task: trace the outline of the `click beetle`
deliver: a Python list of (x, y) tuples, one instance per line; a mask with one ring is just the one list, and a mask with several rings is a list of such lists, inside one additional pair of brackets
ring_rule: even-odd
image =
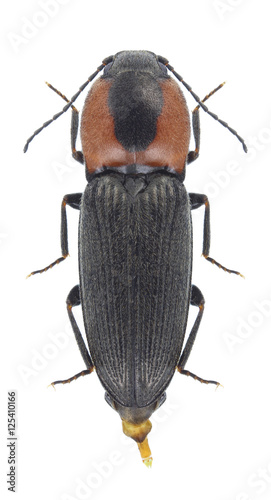
[[(150, 415), (167, 399), (165, 392), (176, 370), (205, 383), (219, 384), (215, 381), (202, 379), (185, 369), (203, 315), (204, 298), (200, 290), (191, 283), (192, 265), (192, 233), (191, 210), (205, 206), (203, 242), (203, 254), (205, 258), (230, 273), (241, 274), (223, 266), (209, 256), (210, 240), (210, 214), (208, 197), (203, 194), (187, 193), (183, 183), (186, 166), (199, 156), (200, 138), (199, 109), (202, 108), (237, 137), (247, 152), (245, 142), (228, 124), (209, 111), (204, 103), (222, 84), (201, 100), (165, 58), (148, 51), (123, 51), (105, 59), (70, 100), (49, 84), (67, 103), (61, 111), (34, 132), (25, 145), (24, 152), (35, 135), (72, 107), (71, 144), (73, 158), (85, 165), (87, 184), (84, 192), (64, 196), (61, 209), (61, 242), (62, 256), (44, 269), (34, 271), (31, 275), (45, 271), (68, 257), (68, 244), (66, 206), (80, 210), (79, 235), (79, 268), (80, 284), (73, 288), (67, 298), (68, 314), (86, 369), (67, 380), (57, 380), (53, 384), (70, 382), (95, 370), (105, 390), (105, 400), (120, 414), (124, 433), (136, 441), (144, 463), (149, 466), (153, 463), (147, 436), (151, 429)], [(84, 89), (103, 69), (103, 74), (93, 84), (87, 96), (82, 113), (81, 124), (82, 152), (76, 149), (79, 122), (78, 111), (72, 104)], [(189, 152), (190, 132), (190, 118), (186, 102), (178, 83), (170, 76), (169, 71), (184, 85), (198, 103), (192, 114), (192, 130), (196, 148)], [(73, 314), (73, 307), (82, 304), (87, 346), (79, 329)], [(184, 346), (189, 305), (198, 307), (197, 317)]]

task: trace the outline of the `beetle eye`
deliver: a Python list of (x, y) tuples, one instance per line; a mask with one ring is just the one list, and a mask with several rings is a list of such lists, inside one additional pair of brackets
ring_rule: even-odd
[(164, 74), (167, 74), (168, 72), (166, 67), (163, 63), (159, 62), (158, 61), (159, 66)]
[(107, 64), (104, 69), (103, 74), (107, 74), (110, 69), (112, 66), (113, 62), (111, 62)]

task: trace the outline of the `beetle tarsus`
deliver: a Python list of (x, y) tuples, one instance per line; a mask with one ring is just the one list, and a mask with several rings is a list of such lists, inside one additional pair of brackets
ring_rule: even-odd
[(231, 273), (229, 274), (234, 274), (238, 275), (243, 278), (245, 278), (240, 272), (233, 270), (229, 269), (222, 265), (214, 259), (210, 257), (207, 255), (202, 254), (205, 259), (218, 267), (226, 272)]
[(194, 379), (202, 383), (207, 384), (215, 384), (217, 387), (222, 386), (219, 382), (211, 380), (207, 380), (200, 377), (199, 377), (193, 373), (187, 370), (185, 370), (179, 367), (177, 367), (178, 372), (187, 376), (191, 376)]
[[(200, 132), (199, 111), (200, 107), (198, 104), (194, 109), (192, 113), (192, 126), (195, 143), (195, 150), (188, 153), (187, 159), (187, 163), (189, 164), (196, 160), (199, 156), (200, 138)], [(201, 101), (202, 103), (209, 99), (215, 93), (224, 86), (225, 82), (223, 82), (204, 97)]]
[[(72, 157), (77, 161), (82, 164), (84, 164), (84, 156), (82, 152), (83, 151), (77, 151), (76, 148), (76, 141), (78, 133), (79, 119), (79, 112), (75, 106), (71, 105), (72, 112), (71, 133), (71, 139)], [(71, 101), (63, 94), (57, 89), (54, 86), (47, 82), (45, 82), (48, 86), (51, 89), (55, 92), (63, 99), (68, 103)]]
[[(48, 87), (54, 91), (58, 95), (68, 103), (71, 101), (63, 94), (57, 89), (54, 86), (47, 82), (45, 82)], [(78, 111), (76, 107), (72, 105), (71, 104), (71, 108), (77, 112), (78, 114)]]
[(52, 263), (48, 266), (40, 270), (37, 270), (32, 272), (28, 275), (25, 277), (28, 278), (36, 274), (40, 274), (44, 272), (45, 272), (66, 259), (69, 255), (70, 254), (67, 254), (57, 259)]
[(51, 386), (53, 387), (58, 384), (66, 384), (71, 382), (77, 379), (82, 376), (88, 375), (88, 374), (92, 373), (92, 372), (94, 368), (92, 367), (88, 368), (90, 369), (84, 370), (78, 373), (72, 377), (69, 378), (65, 380), (60, 380), (52, 382), (49, 386)]
[(63, 110), (56, 114), (49, 120), (45, 122), (42, 126), (37, 129), (27, 141), (24, 147), (24, 154), (28, 149), (28, 147), (30, 143), (40, 132), (58, 118), (70, 108), (74, 102), (84, 89), (98, 74), (104, 67), (105, 65), (103, 62), (97, 69), (87, 80), (79, 89), (76, 93), (71, 99), (64, 107)]
[(241, 142), (244, 152), (248, 153), (247, 152), (248, 150), (244, 140), (238, 133), (223, 120), (220, 119), (215, 113), (211, 112), (203, 102), (192, 89), (190, 85), (186, 83), (182, 77), (177, 73), (171, 65), (167, 63), (166, 65), (167, 67), (174, 75), (184, 86), (198, 103), (198, 104), (204, 111), (226, 128)]

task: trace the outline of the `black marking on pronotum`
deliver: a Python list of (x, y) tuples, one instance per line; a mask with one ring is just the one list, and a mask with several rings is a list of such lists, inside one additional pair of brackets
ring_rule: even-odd
[(156, 128), (157, 120), (163, 108), (163, 92), (158, 82), (152, 74), (138, 71), (136, 79), (133, 71), (126, 71), (115, 76), (109, 91), (108, 100), (109, 109), (114, 119), (115, 133), (117, 140), (122, 144), (125, 149), (132, 152), (146, 149), (156, 136)]

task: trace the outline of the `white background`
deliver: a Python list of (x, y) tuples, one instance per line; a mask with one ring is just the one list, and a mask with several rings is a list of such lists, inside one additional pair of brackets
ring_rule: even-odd
[[(270, 163), (271, 141), (270, 66), (270, 2), (253, 0), (135, 1), (15, 1), (5, 3), (5, 12), (1, 17), (3, 54), (1, 61), (1, 159), (2, 163), (0, 231), (1, 293), (1, 463), (1, 498), (9, 498), (6, 481), (7, 465), (7, 390), (17, 390), (17, 499), (62, 500), (117, 497), (121, 499), (156, 498), (182, 498), (186, 500), (268, 500), (271, 494), (270, 401), (270, 327), (271, 305), (270, 270)], [(54, 390), (46, 386), (53, 380), (69, 377), (85, 368), (68, 325), (65, 302), (69, 290), (78, 282), (77, 259), (77, 211), (68, 209), (70, 258), (49, 272), (26, 280), (25, 276), (31, 271), (49, 264), (59, 256), (60, 203), (64, 194), (83, 191), (85, 186), (84, 168), (70, 158), (69, 145), (70, 112), (66, 114), (35, 138), (25, 156), (22, 149), (31, 133), (62, 108), (64, 102), (44, 85), (46, 79), (70, 98), (105, 57), (125, 49), (146, 49), (165, 56), (201, 98), (225, 79), (227, 85), (208, 101), (208, 107), (245, 137), (249, 150), (246, 156), (236, 138), (206, 114), (201, 112), (202, 137), (200, 158), (188, 167), (185, 185), (189, 191), (209, 194), (211, 204), (212, 256), (226, 266), (242, 271), (246, 279), (225, 273), (201, 258), (203, 208), (193, 212), (195, 242), (193, 281), (203, 291), (206, 301), (206, 310), (187, 368), (202, 377), (219, 380), (224, 387), (217, 390), (176, 374), (167, 392), (167, 401), (152, 418), (153, 428), (149, 440), (154, 459), (152, 471), (143, 466), (135, 442), (122, 436), (120, 417), (104, 402), (103, 389), (95, 374)], [(184, 90), (191, 111), (196, 104)], [(87, 92), (75, 104), (81, 110)], [(190, 325), (195, 317), (195, 309), (191, 312)]]

